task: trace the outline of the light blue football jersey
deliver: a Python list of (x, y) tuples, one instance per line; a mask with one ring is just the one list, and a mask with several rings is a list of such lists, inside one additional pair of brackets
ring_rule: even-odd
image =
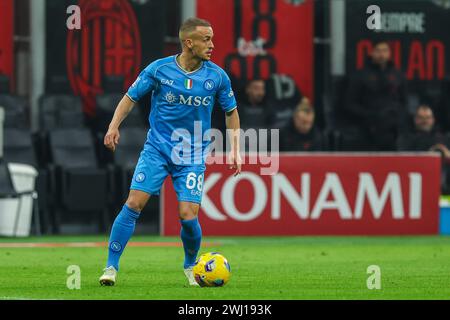
[(223, 111), (228, 112), (237, 107), (235, 98), (229, 77), (222, 68), (210, 61), (203, 61), (199, 68), (191, 72), (184, 71), (176, 60), (177, 55), (173, 55), (153, 62), (143, 70), (127, 92), (127, 96), (136, 103), (147, 93), (152, 91), (151, 110), (149, 117), (150, 129), (147, 136), (147, 140), (164, 155), (177, 164), (185, 165), (204, 164), (205, 154), (210, 141), (206, 133), (211, 127), (211, 111), (217, 101)]

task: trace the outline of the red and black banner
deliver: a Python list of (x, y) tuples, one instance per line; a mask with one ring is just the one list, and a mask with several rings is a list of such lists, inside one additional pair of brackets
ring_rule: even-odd
[(227, 73), (242, 81), (257, 78), (267, 78), (273, 74), (286, 74), (295, 80), (296, 84), (303, 94), (309, 97), (313, 98), (313, 60), (314, 4), (312, 0), (257, 0), (197, 0), (197, 16), (210, 21), (213, 27), (216, 40), (214, 51), (213, 61), (225, 69)]
[(124, 77), (124, 91), (135, 79), (141, 68), (141, 41), (140, 32), (133, 9), (127, 1), (95, 1), (79, 0), (83, 21), (81, 31), (69, 31), (67, 37), (66, 56), (67, 70), (71, 86), (75, 92), (84, 98), (85, 111), (91, 113), (95, 107), (95, 95), (102, 93), (102, 81), (103, 75), (119, 75)]
[[(351, 74), (354, 70), (362, 68), (373, 45), (373, 39), (381, 39), (389, 41), (392, 51), (392, 59), (397, 68), (402, 71), (410, 83), (439, 82), (448, 74), (448, 66), (450, 62), (450, 38), (448, 34), (450, 27), (450, 3), (442, 1), (425, 0), (421, 1), (403, 0), (346, 0), (346, 60), (347, 72)], [(370, 30), (367, 26), (367, 20), (370, 15), (365, 12), (370, 5), (378, 5), (381, 10), (381, 30), (377, 31)]]
[[(105, 76), (119, 76), (124, 78), (123, 92), (129, 87), (142, 69), (154, 60), (163, 56), (164, 37), (166, 32), (165, 23), (166, 4), (162, 1), (95, 0), (67, 0), (63, 1), (47, 1), (47, 16), (55, 17), (47, 20), (47, 92), (51, 92), (54, 86), (54, 79), (68, 79), (71, 93), (82, 96), (85, 111), (90, 116), (95, 113), (95, 96), (104, 92), (104, 82)], [(70, 15), (65, 12), (70, 5), (79, 5), (81, 16), (81, 28), (70, 30), (66, 27), (66, 21)]]
[(14, 29), (14, 5), (13, 0), (2, 0), (0, 3), (0, 74), (6, 75), (10, 80), (11, 91), (13, 90), (14, 78), (14, 45), (13, 41)]

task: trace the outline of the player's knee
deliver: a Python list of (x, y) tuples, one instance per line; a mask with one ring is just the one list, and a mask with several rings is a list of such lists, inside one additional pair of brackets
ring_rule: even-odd
[(181, 220), (191, 220), (196, 218), (198, 214), (198, 210), (194, 207), (188, 206), (184, 206), (180, 208), (179, 212), (179, 216)]
[(128, 208), (132, 209), (132, 210), (140, 213), (143, 209), (145, 205), (145, 204), (132, 197), (129, 197), (126, 202), (126, 204), (128, 207)]

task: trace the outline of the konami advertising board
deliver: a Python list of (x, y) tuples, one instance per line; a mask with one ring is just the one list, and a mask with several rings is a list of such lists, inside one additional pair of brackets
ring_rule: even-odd
[[(199, 217), (204, 235), (403, 235), (438, 234), (439, 220), (440, 172), (441, 161), (438, 155), (424, 153), (420, 154), (309, 154), (281, 153), (277, 165), (279, 170), (269, 175), (262, 175), (261, 170), (267, 164), (249, 164), (249, 159), (245, 156), (242, 173), (235, 178), (226, 164), (209, 164), (202, 185), (203, 197)], [(161, 234), (166, 235), (178, 235), (180, 231), (177, 211), (177, 201), (171, 180), (167, 179), (162, 193), (161, 206)]]

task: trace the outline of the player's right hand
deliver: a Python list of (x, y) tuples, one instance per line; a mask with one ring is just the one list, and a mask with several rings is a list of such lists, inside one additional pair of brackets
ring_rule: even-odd
[(113, 129), (109, 128), (104, 138), (104, 145), (109, 149), (114, 152), (116, 147), (117, 144), (118, 146), (120, 136), (119, 131), (118, 129)]

